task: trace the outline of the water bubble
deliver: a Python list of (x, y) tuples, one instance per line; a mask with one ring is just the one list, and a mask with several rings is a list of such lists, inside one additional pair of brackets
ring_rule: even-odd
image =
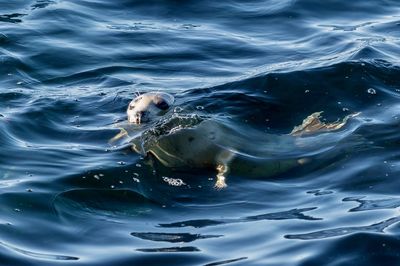
[(126, 163), (122, 161), (119, 161), (118, 164), (121, 165), (125, 165)]
[(164, 181), (165, 182), (172, 186), (179, 186), (186, 185), (181, 179), (177, 179), (171, 178), (164, 176), (162, 178)]
[(196, 109), (199, 110), (203, 110), (206, 109), (202, 106), (196, 106)]
[(118, 182), (121, 184), (123, 184), (123, 181), (121, 180)]
[(101, 178), (97, 175), (94, 175), (94, 178), (98, 180)]
[(173, 113), (179, 113), (183, 111), (183, 108), (179, 107), (175, 107), (173, 111), (175, 112)]
[(142, 165), (138, 163), (135, 165), (135, 166), (139, 168), (143, 166)]
[(366, 91), (370, 94), (375, 95), (377, 93), (375, 89), (371, 88), (370, 88)]
[(134, 177), (132, 178), (134, 182), (140, 183), (140, 180), (137, 178)]
[(305, 93), (309, 93), (311, 91), (309, 90), (308, 89), (303, 92)]
[(113, 185), (111, 185), (110, 188), (113, 189), (116, 187)]

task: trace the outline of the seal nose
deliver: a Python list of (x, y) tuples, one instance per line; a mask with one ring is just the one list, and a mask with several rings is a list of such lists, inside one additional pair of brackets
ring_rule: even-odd
[(144, 111), (139, 111), (135, 113), (134, 118), (134, 123), (138, 124), (142, 124), (141, 123), (144, 117), (146, 112)]

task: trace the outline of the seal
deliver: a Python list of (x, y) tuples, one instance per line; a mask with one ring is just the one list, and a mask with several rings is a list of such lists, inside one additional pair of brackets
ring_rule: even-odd
[[(318, 141), (325, 144), (324, 149), (330, 142), (330, 137), (316, 139), (307, 137), (338, 130), (343, 127), (350, 118), (359, 114), (354, 114), (332, 123), (325, 123), (320, 120), (321, 112), (313, 113), (305, 119), (301, 125), (294, 127), (291, 133), (284, 135), (275, 135), (262, 133), (256, 130), (248, 128), (244, 131), (233, 125), (195, 114), (175, 114), (157, 121), (151, 121), (158, 115), (162, 115), (173, 105), (173, 96), (165, 93), (150, 92), (137, 97), (128, 105), (128, 121), (132, 124), (140, 124), (145, 121), (154, 123), (151, 127), (130, 139), (131, 148), (136, 152), (146, 157), (154, 158), (164, 166), (176, 170), (205, 169), (213, 169), (217, 172), (215, 188), (221, 189), (227, 186), (226, 177), (229, 172), (253, 176), (271, 177), (308, 162), (307, 154), (316, 154), (320, 147), (314, 143)], [(124, 133), (118, 137), (129, 136), (128, 130), (123, 129)]]

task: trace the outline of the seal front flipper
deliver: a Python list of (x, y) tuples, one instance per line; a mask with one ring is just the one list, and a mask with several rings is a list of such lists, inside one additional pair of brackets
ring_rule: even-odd
[(125, 129), (121, 128), (120, 127), (120, 132), (112, 138), (109, 141), (110, 144), (116, 143), (115, 142), (120, 140), (123, 139), (123, 138), (128, 136), (128, 132)]
[(217, 157), (217, 161), (218, 163), (216, 167), (217, 172), (216, 179), (217, 179), (215, 184), (214, 187), (219, 190), (224, 188), (228, 186), (227, 185), (225, 181), (226, 180), (226, 176), (229, 172), (229, 164), (233, 159), (235, 155), (235, 153), (229, 150), (223, 150)]
[(228, 173), (229, 169), (228, 166), (223, 164), (219, 164), (216, 168), (217, 172), (217, 176), (216, 177), (217, 179), (215, 184), (214, 187), (219, 190), (224, 188), (228, 186), (227, 185), (225, 181), (226, 177), (224, 176)]

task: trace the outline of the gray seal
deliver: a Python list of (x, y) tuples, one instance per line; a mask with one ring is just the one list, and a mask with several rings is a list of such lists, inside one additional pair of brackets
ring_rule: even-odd
[[(153, 156), (163, 165), (172, 169), (215, 169), (217, 173), (215, 187), (219, 189), (226, 187), (226, 177), (229, 172), (253, 176), (270, 177), (284, 172), (308, 162), (307, 153), (316, 153), (315, 135), (338, 130), (343, 127), (350, 118), (359, 114), (354, 114), (332, 123), (325, 123), (320, 120), (321, 112), (316, 112), (304, 119), (302, 124), (295, 127), (290, 134), (282, 135), (265, 134), (253, 129), (248, 128), (244, 130), (228, 124), (211, 118), (193, 114), (174, 114), (166, 118), (164, 117), (157, 121), (150, 121), (172, 107), (173, 101), (173, 96), (165, 93), (150, 92), (137, 97), (131, 102), (128, 108), (128, 122), (136, 125), (146, 121), (154, 124), (139, 134), (137, 132), (129, 140), (133, 150), (144, 156)], [(130, 136), (129, 130), (123, 129), (114, 139), (124, 136)], [(324, 144), (328, 143), (330, 137), (316, 139)]]

